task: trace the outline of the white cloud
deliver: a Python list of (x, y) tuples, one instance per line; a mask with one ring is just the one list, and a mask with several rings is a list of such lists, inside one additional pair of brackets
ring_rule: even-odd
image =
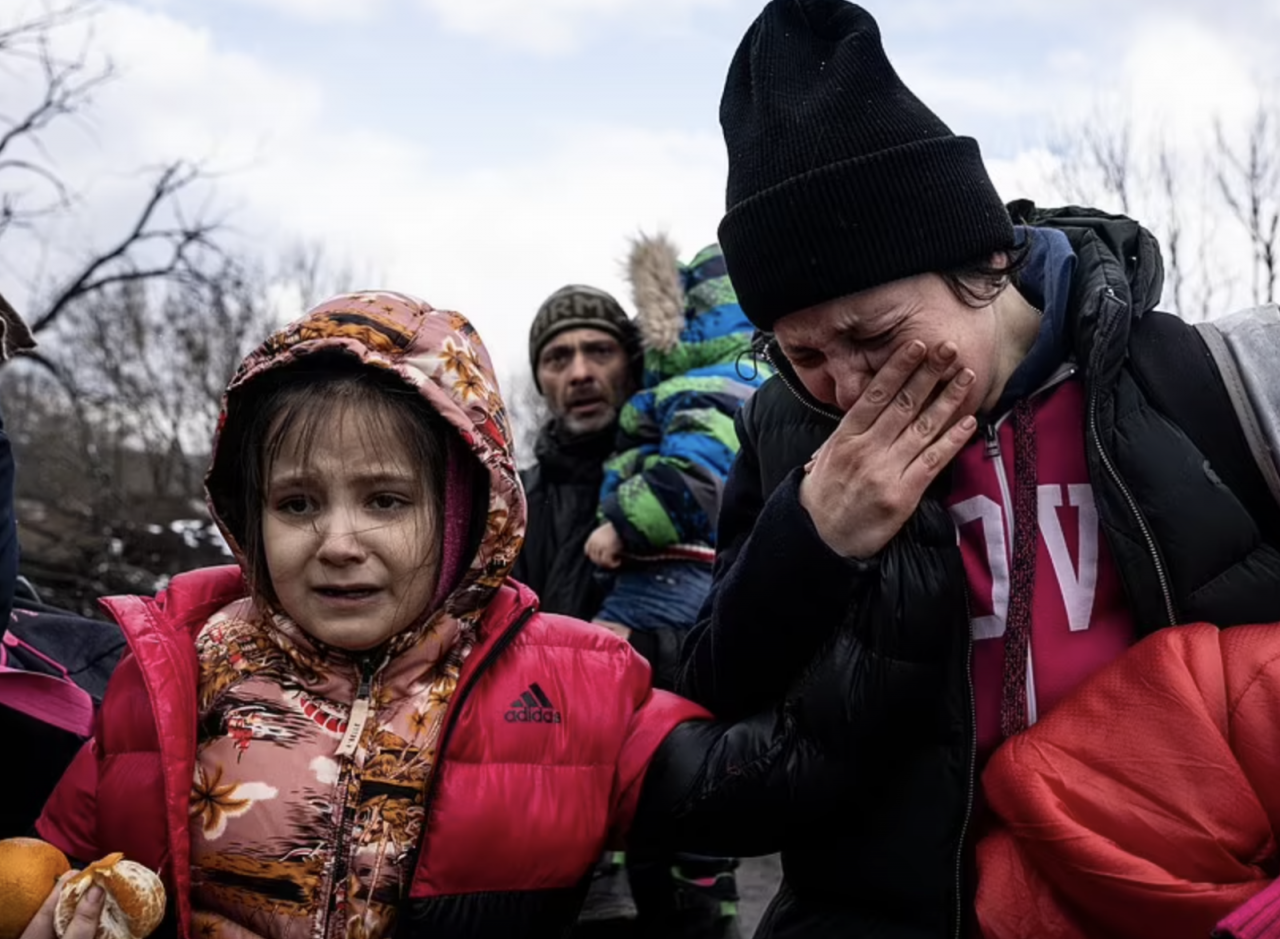
[(1199, 134), (1217, 117), (1229, 125), (1243, 120), (1258, 106), (1257, 73), (1237, 45), (1199, 21), (1180, 17), (1161, 16), (1144, 23), (1126, 57), (1122, 70), (1132, 111), (1143, 122), (1162, 126), (1164, 130), (1176, 135)]
[[(1119, 143), (1127, 132), (1129, 141), (1112, 152), (1124, 155), (1127, 206), (1116, 192), (1108, 192), (1097, 169), (1086, 162), (1064, 166), (1074, 185), (1064, 191), (1063, 155), (1039, 146), (1025, 147), (1009, 159), (989, 161), (993, 177), (1004, 196), (1029, 195), (1042, 205), (1081, 200), (1108, 211), (1127, 213), (1155, 233), (1165, 251), (1166, 276), (1163, 306), (1190, 316), (1221, 315), (1252, 301), (1251, 249), (1245, 231), (1229, 214), (1211, 172), (1215, 122), (1220, 121), (1227, 140), (1237, 145), (1260, 102), (1259, 76), (1244, 45), (1188, 15), (1167, 12), (1140, 25), (1110, 73), (1101, 72), (1090, 94), (1064, 100), (1052, 119), (1070, 160), (1072, 144), (1089, 134)], [(1159, 169), (1162, 152), (1169, 163), (1175, 195), (1171, 201)], [(1176, 230), (1183, 279), (1176, 277), (1170, 248)]]
[(122, 65), (123, 75), (118, 87), (111, 89), (112, 126), (109, 146), (154, 160), (187, 157), (208, 160), (222, 166), (238, 166), (253, 162), (277, 140), (286, 139), (322, 120), (323, 96), (320, 87), (309, 79), (285, 73), (251, 56), (217, 47), (210, 33), (157, 13), (149, 13), (118, 3), (108, 8), (97, 29), (102, 42)]
[(736, 0), (420, 0), (424, 7), (436, 14), (446, 27), (465, 34), (482, 36), (502, 44), (548, 55), (570, 51), (578, 46), (592, 29), (600, 24), (625, 18), (629, 21), (656, 24), (678, 22), (700, 7), (722, 8), (732, 5)]
[(205, 157), (216, 167), (232, 169), (217, 181), (219, 201), (237, 208), (232, 221), (266, 255), (300, 239), (324, 244), (331, 254), (386, 275), (384, 286), (415, 292), (438, 306), (454, 307), (474, 319), (502, 368), (516, 368), (525, 358), (527, 327), (541, 299), (565, 282), (588, 281), (617, 292), (627, 302), (619, 271), (627, 236), (640, 226), (668, 228), (689, 254), (711, 240), (723, 208), (723, 146), (717, 133), (663, 133), (618, 124), (561, 122), (546, 148), (515, 140), (510, 152), (469, 151), (442, 129), (439, 147), (450, 146), (449, 163), (470, 168), (445, 172), (430, 146), (379, 127), (333, 126), (318, 82), (216, 44), (210, 33), (161, 12), (113, 2), (97, 25), (97, 38), (121, 65), (121, 78), (101, 95), (89, 137), (77, 129), (60, 138), (61, 170), (87, 196), (81, 213), (57, 233), (58, 247), (71, 254), (115, 235), (137, 207), (141, 181), (126, 170), (182, 156)]
[(985, 160), (991, 178), (1002, 198), (1007, 201), (1022, 198), (1031, 198), (1039, 204), (1048, 204), (1063, 201), (1063, 194), (1057, 191), (1054, 176), (1057, 164), (1056, 157), (1043, 147), (1033, 147), (1021, 151), (1010, 158)]
[(383, 0), (229, 0), (231, 2), (247, 6), (269, 9), (304, 20), (320, 22), (351, 22), (367, 20), (383, 9)]
[(459, 309), (472, 318), (502, 363), (513, 368), (524, 360), (526, 330), (540, 301), (566, 282), (593, 282), (629, 301), (619, 275), (627, 236), (640, 226), (669, 229), (689, 254), (713, 239), (723, 204), (722, 146), (715, 136), (664, 134), (604, 125), (572, 127), (556, 137), (571, 141), (512, 168), (481, 167), (448, 177), (433, 172), (431, 154), (375, 133), (336, 140), (304, 161), (282, 157), (244, 180), (246, 199), (258, 216), (283, 219), (297, 231), (336, 246), (340, 252), (367, 259), (387, 276), (389, 285), (417, 293), (434, 304)]

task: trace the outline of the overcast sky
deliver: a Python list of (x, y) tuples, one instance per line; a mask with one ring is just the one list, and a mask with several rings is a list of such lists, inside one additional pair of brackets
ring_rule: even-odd
[[(541, 298), (568, 281), (590, 282), (615, 291), (629, 304), (618, 270), (629, 233), (665, 227), (688, 256), (713, 238), (723, 207), (725, 161), (716, 112), (727, 62), (762, 3), (747, 0), (104, 0), (94, 40), (114, 58), (121, 77), (100, 94), (91, 121), (55, 138), (58, 165), (86, 194), (83, 223), (64, 233), (59, 249), (71, 253), (109, 235), (136, 194), (130, 169), (178, 156), (202, 158), (227, 171), (218, 193), (248, 243), (267, 255), (304, 238), (383, 276), (381, 286), (406, 290), (471, 316), (507, 370), (523, 361), (528, 324)], [(1087, 112), (1099, 100), (1127, 100), (1132, 113), (1177, 134), (1202, 134), (1211, 114), (1244, 115), (1254, 106), (1253, 88), (1273, 80), (1280, 0), (1075, 1), (1069, 5), (1007, 0), (886, 0), (869, 8), (879, 18), (887, 51), (906, 82), (954, 128), (978, 138), (1004, 196), (1056, 197), (1045, 181), (1046, 141), (1057, 126)], [(0, 107), (8, 108), (21, 88), (0, 76)], [(0, 0), (2, 21), (25, 0)], [(0, 266), (5, 281), (32, 274)]]

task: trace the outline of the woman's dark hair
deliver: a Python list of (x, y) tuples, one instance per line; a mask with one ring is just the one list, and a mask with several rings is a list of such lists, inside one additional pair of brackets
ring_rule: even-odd
[(971, 307), (979, 308), (989, 305), (1009, 285), (1017, 286), (1018, 276), (1025, 267), (1030, 251), (1033, 232), (1029, 229), (1018, 245), (940, 274), (953, 294), (963, 303)]
[[(448, 434), (454, 431), (415, 389), (392, 371), (364, 364), (348, 352), (334, 351), (310, 354), (293, 363), (270, 370), (233, 392), (228, 403), (227, 416), (207, 486), (215, 509), (243, 553), (246, 578), (253, 593), (273, 604), (278, 601), (271, 583), (262, 536), (262, 522), (271, 471), (286, 442), (307, 461), (328, 419), (352, 408), (360, 410), (359, 424), (364, 441), (399, 440), (421, 471), (422, 495), (430, 501), (435, 519), (443, 521)], [(423, 559), (430, 564), (441, 556), (441, 539), (437, 534)]]

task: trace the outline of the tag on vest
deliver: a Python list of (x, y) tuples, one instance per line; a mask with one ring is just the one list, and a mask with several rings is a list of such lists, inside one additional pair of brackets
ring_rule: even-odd
[(346, 731), (337, 750), (337, 757), (351, 757), (355, 755), (365, 727), (371, 713), (371, 701), (367, 698), (360, 698), (353, 703), (350, 714)]

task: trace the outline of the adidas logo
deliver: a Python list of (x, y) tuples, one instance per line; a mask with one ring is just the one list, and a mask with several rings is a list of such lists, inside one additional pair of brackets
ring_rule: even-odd
[(510, 708), (504, 715), (507, 722), (555, 724), (562, 724), (562, 716), (537, 683), (533, 683), (519, 698), (511, 703)]

